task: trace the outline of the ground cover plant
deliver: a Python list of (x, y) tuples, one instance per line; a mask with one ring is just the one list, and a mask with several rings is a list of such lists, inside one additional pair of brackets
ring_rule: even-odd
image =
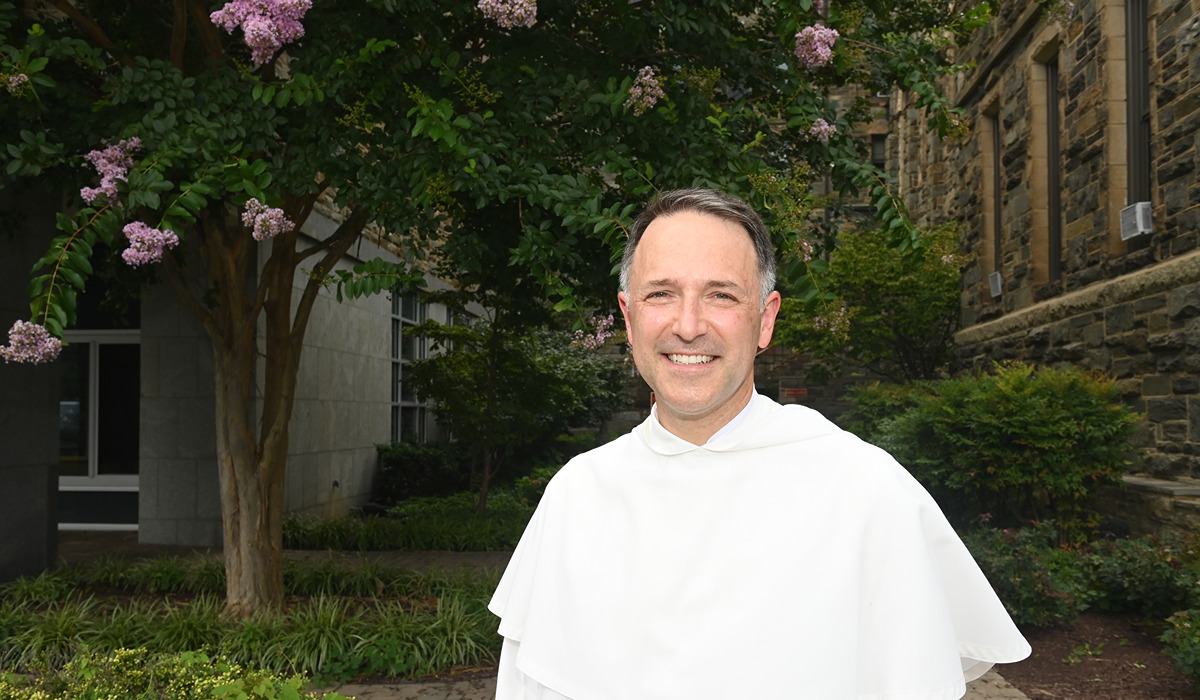
[(176, 654), (151, 654), (140, 648), (101, 652), (87, 652), (76, 656), (59, 669), (45, 668), (34, 674), (0, 676), (0, 700), (78, 700), (92, 698), (131, 700), (310, 700), (347, 700), (345, 696), (332, 692), (314, 692), (307, 689), (308, 679), (300, 675), (289, 676), (246, 667), (202, 652), (184, 652)]
[[(216, 556), (159, 557), (133, 562), (99, 558), (0, 587), (0, 669), (44, 676), (82, 672), (71, 663), (86, 656), (96, 669), (123, 662), (120, 649), (140, 648), (163, 664), (179, 663), (185, 652), (204, 652), (206, 663), (271, 672), (285, 685), (287, 676), (336, 680), (375, 675), (408, 678), (495, 663), (499, 649), (495, 618), (485, 608), (499, 577), (496, 571), (432, 575), (404, 571), (377, 561), (287, 560), (284, 572), (286, 603), (243, 620), (226, 615), (221, 602), (224, 578), (212, 574)], [(184, 666), (202, 663), (186, 656)]]
[[(505, 491), (492, 494), (486, 513), (477, 512), (477, 494), (463, 492), (449, 496), (409, 499), (388, 509), (385, 515), (367, 517), (353, 516), (331, 519), (289, 517), (284, 524), (283, 542), (286, 548), (364, 551), (398, 549), (420, 551), (440, 550), (461, 551), (509, 551), (515, 547), (533, 512), (534, 505), (514, 492)], [(525, 490), (534, 493), (534, 486)]]

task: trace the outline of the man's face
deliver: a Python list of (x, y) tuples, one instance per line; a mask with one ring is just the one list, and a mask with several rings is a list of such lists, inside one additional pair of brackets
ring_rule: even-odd
[(696, 444), (702, 444), (746, 405), (753, 391), (753, 362), (759, 348), (769, 344), (780, 303), (779, 293), (771, 291), (764, 309), (760, 299), (760, 280), (752, 240), (741, 226), (704, 213), (682, 212), (655, 219), (646, 230), (634, 254), (627, 290), (618, 295), (635, 361), (639, 371), (655, 393), (659, 419), (668, 430)]

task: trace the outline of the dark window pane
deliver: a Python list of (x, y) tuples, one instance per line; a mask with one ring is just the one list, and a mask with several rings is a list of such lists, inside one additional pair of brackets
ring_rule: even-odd
[(89, 355), (90, 343), (71, 343), (63, 349), (58, 362), (60, 366), (60, 476), (88, 476), (88, 391)]
[(424, 415), (424, 409), (417, 407), (402, 407), (401, 441), (406, 442), (421, 442), (423, 439)]
[(403, 296), (402, 314), (400, 315), (406, 320), (415, 321), (419, 321), (418, 314), (418, 303), (416, 294), (412, 293), (408, 293)]
[(98, 456), (97, 473), (101, 475), (112, 474), (137, 474), (139, 470), (139, 443), (140, 361), (139, 344), (103, 344), (99, 346), (98, 427)]

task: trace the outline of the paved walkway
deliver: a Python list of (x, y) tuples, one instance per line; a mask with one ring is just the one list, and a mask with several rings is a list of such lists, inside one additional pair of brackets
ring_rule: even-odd
[[(359, 700), (493, 700), (495, 691), (495, 678), (488, 678), (453, 682), (400, 683), (394, 682), (367, 684), (347, 684), (325, 688)], [(1000, 675), (993, 670), (970, 685), (963, 700), (1028, 700), (1027, 696), (1004, 680)]]
[[(323, 687), (327, 691), (334, 691), (357, 700), (493, 700), (495, 692), (495, 678), (473, 678), (455, 681), (352, 683)], [(507, 563), (509, 553), (503, 552), (325, 552), (287, 550), (286, 557), (335, 557), (341, 559), (382, 559), (401, 568), (426, 571), (433, 570), (447, 571), (466, 568), (488, 568), (499, 569)], [(59, 557), (68, 562), (75, 562), (95, 556), (112, 555), (134, 557), (165, 555), (183, 555), (195, 552), (216, 553), (210, 550), (160, 545), (140, 545), (134, 532), (60, 532)], [(993, 670), (970, 685), (963, 700), (1030, 700)]]

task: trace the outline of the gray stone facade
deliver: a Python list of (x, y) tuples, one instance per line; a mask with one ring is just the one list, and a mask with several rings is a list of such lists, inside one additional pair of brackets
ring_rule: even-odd
[[(1012, 358), (1101, 370), (1117, 377), (1130, 404), (1147, 415), (1146, 462), (1138, 468), (1161, 480), (1186, 481), (1200, 476), (1200, 252), (1196, 251), (1200, 227), (1200, 52), (1200, 14), (1189, 0), (1148, 0), (1149, 184), (1153, 232), (1122, 241), (1120, 217), (1129, 200), (1138, 154), (1144, 152), (1127, 111), (1127, 99), (1138, 79), (1129, 69), (1126, 0), (1081, 0), (1070, 15), (1053, 17), (1041, 3), (1009, 0), (999, 3), (999, 16), (954, 60), (977, 65), (949, 86), (952, 97), (967, 113), (975, 129), (963, 141), (938, 141), (925, 132), (923, 116), (895, 97), (896, 173), (905, 202), (923, 224), (955, 220), (964, 223), (963, 247), (975, 260), (963, 271), (962, 330), (956, 338), (962, 367)], [(995, 272), (1002, 278), (1003, 292), (994, 297), (987, 280)], [(1057, 209), (1049, 187), (1055, 169), (1059, 178)], [(1051, 131), (1057, 113), (1060, 127)]]

